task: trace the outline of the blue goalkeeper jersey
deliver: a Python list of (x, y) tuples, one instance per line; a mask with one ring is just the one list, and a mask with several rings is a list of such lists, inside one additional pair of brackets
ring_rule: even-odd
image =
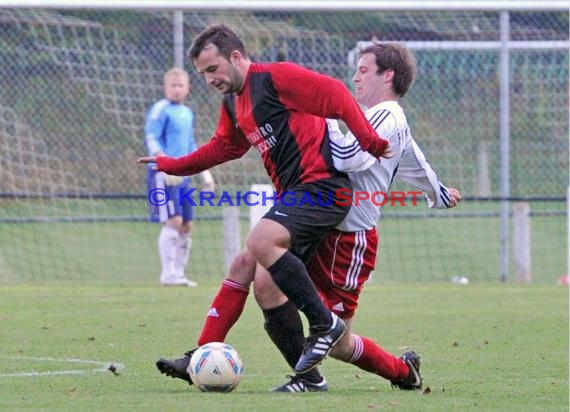
[(156, 153), (161, 152), (171, 157), (178, 157), (183, 156), (195, 151), (197, 147), (194, 136), (194, 114), (190, 108), (184, 104), (174, 103), (165, 98), (153, 104), (146, 116), (145, 133), (145, 142), (149, 155), (154, 156)]

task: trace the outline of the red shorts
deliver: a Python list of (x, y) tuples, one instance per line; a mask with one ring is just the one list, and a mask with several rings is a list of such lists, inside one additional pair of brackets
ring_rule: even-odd
[(342, 318), (352, 318), (357, 307), (359, 295), (366, 281), (375, 267), (378, 239), (377, 230), (374, 228), (368, 231), (346, 232), (335, 230), (328, 233), (307, 265), (307, 269), (317, 288), (323, 300), (330, 310), (334, 312)]

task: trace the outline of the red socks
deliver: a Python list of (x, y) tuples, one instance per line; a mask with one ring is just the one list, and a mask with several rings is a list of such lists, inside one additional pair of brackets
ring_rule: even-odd
[(224, 279), (220, 288), (217, 294), (214, 298), (206, 317), (198, 343), (199, 346), (211, 342), (223, 342), (232, 326), (237, 322), (242, 312), (246, 302), (249, 291), (246, 287), (229, 279)]
[(356, 345), (354, 353), (349, 361), (351, 363), (366, 371), (376, 374), (390, 380), (394, 380), (403, 379), (407, 377), (409, 373), (409, 368), (401, 359), (385, 351), (377, 344), (369, 338), (353, 335), (356, 341)]

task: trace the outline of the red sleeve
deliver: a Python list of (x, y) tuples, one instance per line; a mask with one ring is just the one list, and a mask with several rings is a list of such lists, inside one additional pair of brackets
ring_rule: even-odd
[(241, 157), (248, 151), (251, 146), (240, 131), (232, 123), (224, 107), (222, 105), (218, 126), (214, 135), (209, 142), (203, 145), (191, 154), (182, 157), (176, 158), (165, 156), (161, 156), (157, 158), (157, 166), (158, 170), (169, 174), (182, 176), (193, 175), (228, 161)]
[(271, 65), (271, 69), (273, 81), (283, 103), (291, 109), (308, 113), (318, 116), (338, 119), (342, 119), (359, 142), (362, 148), (376, 157), (381, 157), (388, 145), (388, 140), (381, 138), (367, 120), (360, 107), (346, 86), (340, 81), (331, 77), (315, 72), (292, 63), (280, 63)]

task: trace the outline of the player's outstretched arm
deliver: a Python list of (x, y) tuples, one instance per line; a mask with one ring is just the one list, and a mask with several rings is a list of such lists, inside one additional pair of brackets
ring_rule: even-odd
[(203, 145), (195, 151), (185, 156), (175, 158), (167, 156), (155, 156), (141, 157), (136, 161), (143, 164), (156, 162), (155, 170), (162, 171), (170, 175), (183, 176), (190, 176), (202, 172), (215, 166), (240, 157), (244, 155), (249, 150), (250, 146), (245, 138), (241, 141), (236, 143), (230, 142), (226, 144), (226, 140), (230, 141), (230, 137), (225, 139), (216, 135), (210, 141)]

